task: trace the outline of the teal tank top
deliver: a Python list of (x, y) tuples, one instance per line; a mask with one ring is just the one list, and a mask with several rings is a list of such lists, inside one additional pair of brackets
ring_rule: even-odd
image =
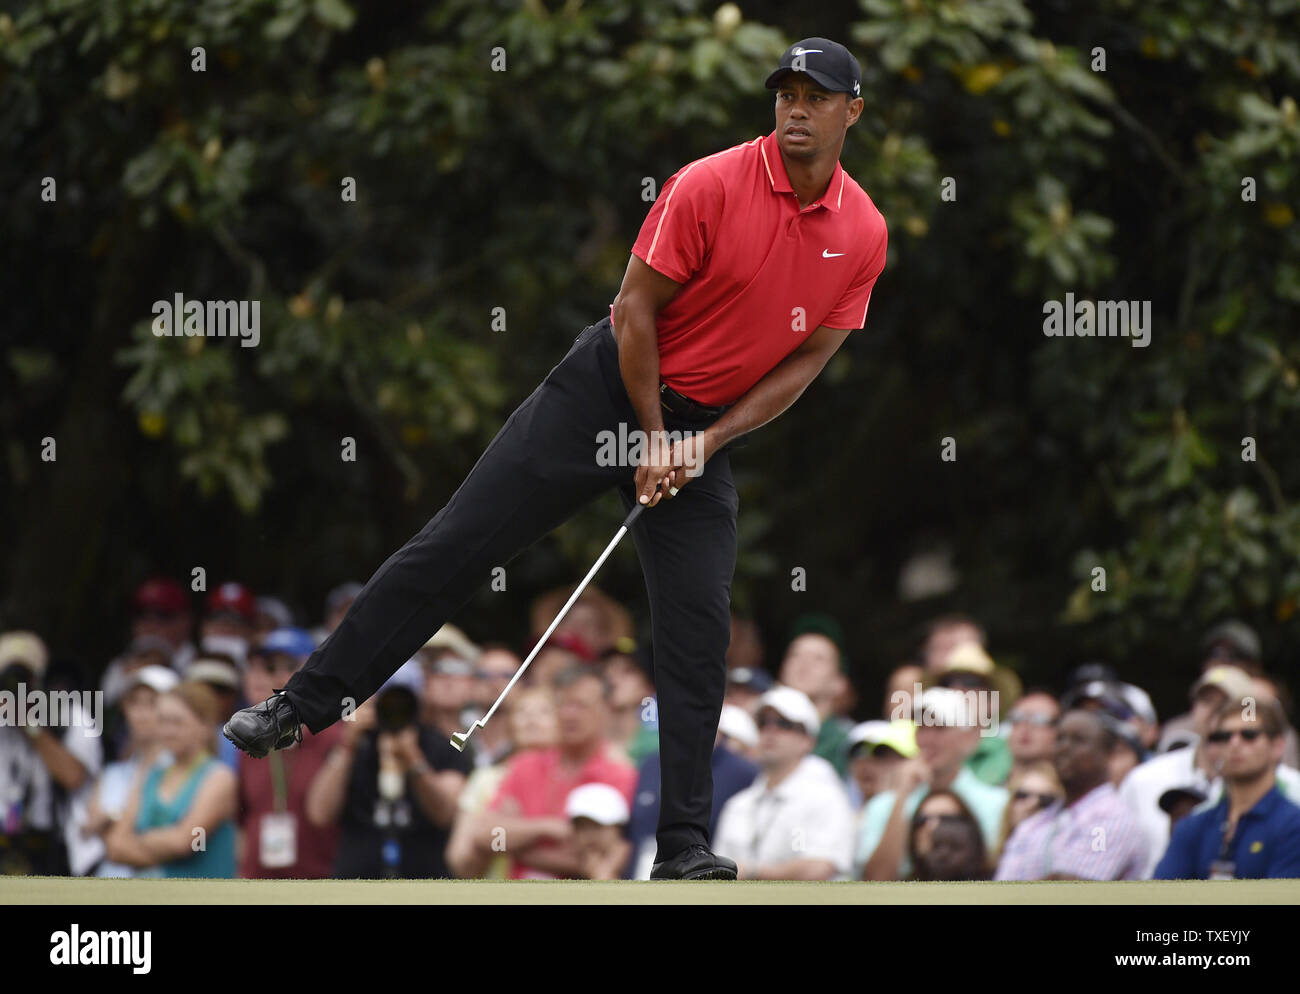
[[(210, 758), (193, 771), (172, 800), (166, 802), (159, 796), (158, 788), (167, 767), (163, 765), (154, 766), (144, 783), (135, 830), (140, 833), (153, 829), (174, 826), (191, 807), (200, 784), (220, 762), (215, 758)], [(235, 876), (235, 826), (229, 818), (207, 834), (206, 849), (184, 858), (163, 863), (161, 869), (164, 877), (231, 878)]]

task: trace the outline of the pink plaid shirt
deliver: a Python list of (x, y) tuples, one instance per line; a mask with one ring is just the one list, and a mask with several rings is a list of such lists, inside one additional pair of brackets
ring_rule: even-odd
[(995, 874), (994, 880), (1036, 880), (1059, 874), (1091, 880), (1141, 879), (1146, 859), (1146, 840), (1127, 806), (1110, 783), (1104, 783), (1068, 806), (1060, 802), (1024, 820), (1007, 840)]

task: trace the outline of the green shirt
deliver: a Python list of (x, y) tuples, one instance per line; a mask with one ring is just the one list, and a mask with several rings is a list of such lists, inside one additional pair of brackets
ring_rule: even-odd
[(820, 729), (813, 753), (831, 763), (841, 778), (847, 777), (848, 769), (847, 740), (852, 724), (839, 717), (829, 717), (821, 723)]
[(1013, 759), (1006, 741), (998, 736), (981, 736), (978, 746), (966, 761), (965, 766), (984, 782), (996, 786), (1002, 786), (1009, 776), (1013, 765)]

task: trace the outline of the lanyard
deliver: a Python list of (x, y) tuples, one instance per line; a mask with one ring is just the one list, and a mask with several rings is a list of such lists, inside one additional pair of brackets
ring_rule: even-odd
[[(752, 858), (757, 862), (760, 858), (761, 845), (780, 815), (780, 808), (784, 799), (778, 794), (765, 792), (756, 799), (754, 815), (754, 828)], [(759, 826), (761, 809), (767, 805), (770, 796), (773, 812), (763, 827)]]
[(278, 750), (272, 752), (268, 758), (269, 761), (273, 792), (273, 802), (275, 811), (282, 812), (287, 810), (288, 791), (286, 769), (286, 762), (282, 751)]

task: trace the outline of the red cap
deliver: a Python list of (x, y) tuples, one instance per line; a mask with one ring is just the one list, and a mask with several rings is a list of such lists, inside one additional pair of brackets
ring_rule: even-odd
[(596, 661), (596, 655), (594, 651), (582, 637), (575, 632), (567, 632), (561, 631), (555, 633), (548, 641), (547, 645), (557, 647), (568, 651), (579, 657), (582, 661), (590, 663)]
[(189, 608), (188, 597), (179, 583), (167, 577), (155, 577), (144, 582), (135, 590), (132, 600), (134, 614), (154, 613), (165, 615), (176, 615), (188, 612)]
[(248, 588), (238, 582), (226, 582), (211, 591), (206, 601), (205, 614), (210, 615), (221, 613), (237, 613), (250, 622), (255, 618), (255, 598)]

